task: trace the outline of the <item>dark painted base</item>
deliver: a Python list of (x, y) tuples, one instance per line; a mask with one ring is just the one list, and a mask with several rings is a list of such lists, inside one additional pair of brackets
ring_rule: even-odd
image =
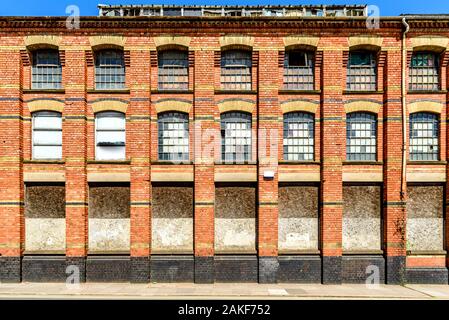
[(404, 256), (397, 256), (393, 257), (387, 257), (386, 260), (386, 283), (389, 284), (404, 284), (406, 281), (406, 268), (405, 270), (406, 262), (406, 257)]
[(320, 256), (279, 256), (279, 261), (278, 282), (293, 283), (321, 283), (321, 260)]
[(322, 280), (323, 284), (342, 284), (342, 256), (322, 256)]
[(259, 262), (258, 266), (259, 270), (259, 283), (263, 284), (266, 283), (277, 283), (279, 264), (278, 257), (259, 257)]
[(82, 283), (86, 282), (86, 257), (66, 257), (66, 270), (67, 276), (72, 276), (73, 278), (68, 282), (74, 284), (79, 278), (79, 282)]
[(86, 273), (88, 282), (128, 282), (130, 279), (130, 256), (88, 256), (86, 262)]
[(66, 269), (66, 256), (24, 256), (22, 260), (22, 281), (27, 282), (65, 282), (67, 278)]
[(0, 282), (7, 283), (17, 283), (21, 282), (21, 257), (0, 257)]
[(406, 268), (407, 279), (407, 283), (418, 284), (448, 284), (448, 268)]
[(257, 256), (215, 256), (214, 263), (215, 273), (215, 282), (258, 282), (258, 260)]
[(130, 260), (131, 267), (130, 274), (130, 282), (133, 283), (148, 283), (150, 280), (150, 258), (148, 257), (131, 257)]
[(350, 255), (342, 257), (342, 283), (363, 283), (376, 284), (385, 284), (385, 260), (383, 256), (355, 256)]
[(150, 278), (151, 282), (194, 282), (194, 260), (193, 256), (151, 256), (151, 264)]
[(207, 257), (195, 256), (194, 261), (194, 281), (195, 283), (204, 284), (210, 284), (214, 282), (214, 257), (212, 256)]

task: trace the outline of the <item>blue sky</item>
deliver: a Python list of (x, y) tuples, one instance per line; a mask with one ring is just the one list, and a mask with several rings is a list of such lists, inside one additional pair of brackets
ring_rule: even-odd
[(394, 16), (403, 13), (445, 13), (449, 14), (449, 0), (368, 0), (362, 1), (352, 0), (348, 1), (336, 0), (306, 0), (302, 1), (288, 0), (267, 1), (255, 0), (223, 0), (219, 1), (195, 0), (186, 0), (182, 1), (176, 0), (133, 0), (35, 0), (0, 0), (0, 16), (61, 16), (66, 15), (65, 10), (68, 5), (77, 5), (80, 9), (81, 15), (86, 16), (98, 15), (97, 6), (98, 3), (109, 4), (140, 4), (144, 3), (149, 4), (153, 3), (160, 4), (174, 4), (178, 5), (187, 4), (241, 5), (286, 4), (368, 4), (377, 5), (380, 9), (381, 16)]

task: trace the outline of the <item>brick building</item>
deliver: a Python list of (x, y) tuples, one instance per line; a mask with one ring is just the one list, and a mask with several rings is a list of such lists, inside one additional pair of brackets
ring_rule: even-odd
[(381, 17), (378, 28), (368, 26), (365, 7), (214, 7), (100, 6), (100, 17), (81, 17), (79, 28), (67, 28), (66, 17), (4, 17), (0, 19), (0, 281), (66, 281), (66, 266), (77, 266), (82, 281), (181, 282), (304, 282), (321, 283), (363, 282), (377, 269), (381, 283), (421, 282), (428, 283), (448, 283), (446, 201), (448, 134), (446, 130), (449, 18), (444, 16)]

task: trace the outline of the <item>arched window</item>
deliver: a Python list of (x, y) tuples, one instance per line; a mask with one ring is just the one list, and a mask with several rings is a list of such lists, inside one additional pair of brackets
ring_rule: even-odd
[(189, 160), (189, 129), (188, 114), (176, 112), (168, 112), (158, 115), (158, 140), (159, 160), (169, 160), (174, 161)]
[(314, 159), (314, 117), (312, 114), (301, 112), (292, 112), (284, 115), (284, 133), (283, 138), (284, 160), (293, 160), (306, 161)]
[(125, 116), (122, 112), (107, 111), (98, 113), (95, 116), (96, 140), (96, 160), (124, 160), (126, 156), (126, 150), (125, 146), (126, 138), (126, 131)]
[(410, 115), (410, 126), (409, 130), (410, 138), (409, 145), (410, 143), (410, 160), (421, 161), (438, 160), (439, 158), (439, 131), (438, 114), (423, 112), (415, 113)]
[(100, 51), (96, 54), (95, 65), (95, 77), (96, 89), (123, 89), (125, 86), (125, 68), (123, 51), (117, 50), (104, 50)]
[(377, 126), (376, 115), (364, 112), (347, 113), (347, 139), (346, 150), (347, 160), (366, 161), (376, 161), (377, 135)]
[(410, 69), (409, 74), (409, 90), (421, 91), (425, 90), (432, 91), (439, 90), (440, 86), (439, 83), (439, 67), (438, 54), (431, 52), (415, 52), (412, 56)]
[(313, 62), (314, 58), (314, 54), (313, 52), (297, 50), (290, 50), (285, 53), (284, 66), (284, 89), (291, 90), (314, 90), (314, 67)]
[(49, 159), (56, 160), (62, 158), (62, 118), (60, 112), (46, 111), (40, 111), (32, 113), (32, 159)]
[(377, 65), (376, 56), (374, 52), (366, 51), (351, 51), (349, 55), (347, 70), (347, 89), (351, 91), (375, 91), (377, 87), (377, 74), (376, 69)]
[(222, 149), (222, 158), (224, 161), (241, 162), (251, 160), (251, 140), (252, 136), (251, 129), (251, 114), (239, 112), (229, 112), (221, 115), (221, 127)]
[(32, 76), (31, 89), (60, 89), (62, 81), (62, 69), (58, 50), (48, 49), (43, 50), (39, 50), (33, 51), (32, 56)]
[(222, 52), (221, 61), (221, 81), (222, 89), (227, 90), (251, 90), (251, 78), (252, 56), (251, 51), (237, 50), (227, 50)]
[(163, 51), (159, 52), (158, 57), (158, 70), (159, 76), (158, 85), (160, 90), (188, 90), (188, 52), (179, 50), (170, 50), (168, 51)]

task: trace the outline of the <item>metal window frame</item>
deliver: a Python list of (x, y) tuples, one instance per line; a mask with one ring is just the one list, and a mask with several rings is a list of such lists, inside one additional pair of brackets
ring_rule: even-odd
[[(114, 49), (109, 49), (98, 51), (95, 55), (95, 85), (96, 89), (102, 90), (106, 90), (125, 89), (125, 74), (126, 76), (125, 65), (124, 53), (122, 50)], [(115, 62), (106, 60), (109, 57), (104, 57), (108, 54), (112, 54), (112, 52), (115, 56)]]
[[(245, 50), (229, 49), (221, 52), (221, 63), (220, 61), (221, 70), (220, 81), (222, 89), (227, 90), (251, 90), (252, 86), (252, 52)], [(234, 62), (231, 60), (242, 60), (242, 63), (240, 64)]]
[[(440, 141), (440, 119), (438, 114), (427, 112), (419, 112), (410, 114), (409, 129), (409, 156), (411, 161), (439, 161)], [(424, 127), (420, 129), (414, 129), (414, 124), (433, 124), (430, 129)], [(428, 148), (433, 151), (427, 152), (423, 151)], [(431, 133), (430, 135), (426, 135), (425, 133)], [(416, 146), (417, 151), (413, 151)], [(432, 141), (432, 143), (428, 142)]]
[[(367, 112), (351, 112), (346, 115), (346, 159), (349, 161), (376, 161), (377, 157), (377, 115)], [(370, 125), (370, 129), (362, 128), (364, 127), (353, 129), (353, 125), (357, 124)], [(360, 147), (360, 151), (352, 152), (350, 147)], [(374, 149), (374, 152), (366, 152), (367, 147)]]
[[(166, 50), (158, 52), (158, 90), (188, 90), (189, 80), (189, 63), (188, 52), (183, 50)], [(181, 56), (177, 59), (170, 59), (163, 57), (170, 54), (177, 54)], [(175, 61), (175, 64), (167, 64), (168, 60)]]
[[(125, 155), (122, 160), (126, 159), (126, 117), (124, 113), (117, 111), (103, 111), (95, 114), (95, 158), (98, 159), (98, 147), (116, 148), (121, 147), (119, 148), (125, 147)], [(118, 118), (119, 116), (123, 119), (124, 123), (124, 129), (98, 129), (98, 122), (99, 118), (103, 118), (112, 117)], [(98, 132), (125, 132), (125, 141), (117, 143), (98, 143)]]
[[(437, 53), (426, 51), (419, 51), (413, 53), (411, 58), (409, 72), (409, 90), (414, 91), (436, 91), (440, 90), (441, 85), (440, 76), (440, 68), (439, 57)], [(424, 55), (430, 55), (433, 60), (433, 67), (425, 66), (414, 66), (414, 60), (419, 59), (423, 60)], [(425, 81), (427, 77), (427, 80), (431, 79), (434, 81)]]
[[(347, 65), (347, 78), (346, 84), (347, 90), (352, 91), (377, 91), (377, 65), (378, 65), (376, 53), (372, 51), (362, 50), (356, 50), (351, 52), (350, 50)], [(370, 54), (370, 65), (356, 64), (351, 64), (351, 57), (357, 54)]]
[[(220, 122), (221, 140), (221, 159), (225, 162), (246, 162), (251, 161), (252, 157), (252, 115), (249, 113), (232, 111), (221, 114)], [(246, 129), (239, 128), (227, 129), (227, 124), (233, 124), (231, 123), (242, 126), (245, 125)], [(237, 138), (243, 139), (247, 143), (239, 144), (237, 143)], [(235, 140), (232, 144), (226, 142), (230, 140)], [(227, 147), (233, 149), (231, 152), (227, 151)]]
[[(289, 90), (313, 90), (314, 88), (315, 75), (314, 68), (314, 61), (315, 53), (311, 51), (301, 50), (290, 50), (285, 52), (284, 65), (284, 89)], [(289, 63), (290, 53), (304, 53), (306, 56), (306, 62), (307, 66), (302, 67), (298, 66), (290, 66)]]
[[(284, 114), (283, 125), (283, 154), (284, 160), (303, 161), (313, 161), (315, 153), (314, 151), (315, 145), (315, 132), (314, 128), (315, 124), (315, 118), (313, 114), (305, 112), (292, 112)], [(297, 128), (291, 128), (289, 124), (298, 124)], [(297, 152), (289, 152), (289, 149), (297, 149)]]
[[(164, 161), (188, 161), (190, 157), (189, 153), (190, 149), (189, 120), (189, 116), (187, 113), (179, 112), (165, 112), (158, 115), (158, 159)], [(187, 152), (164, 152), (164, 147), (187, 147)], [(171, 129), (167, 128), (171, 124), (176, 124), (183, 127), (183, 129), (175, 128)], [(171, 137), (166, 137), (164, 136), (166, 132), (171, 132), (178, 133)], [(179, 144), (179, 141), (187, 139), (187, 144)], [(178, 140), (178, 143), (172, 142), (169, 140)]]
[[(38, 144), (35, 143), (35, 138), (34, 136), (35, 132), (62, 132), (62, 114), (58, 112), (54, 111), (37, 111), (32, 113), (32, 159), (47, 160), (58, 160), (62, 157), (52, 157), (40, 158), (36, 158), (35, 153), (35, 147), (41, 146), (60, 147), (61, 149), (61, 155), (62, 153), (62, 140), (61, 143)], [(61, 129), (47, 128), (43, 128), (37, 129), (35, 126), (35, 119), (39, 117), (50, 117), (59, 118), (61, 123)]]
[[(31, 84), (31, 89), (60, 89), (62, 86), (62, 66), (60, 60), (59, 51), (55, 49), (41, 49), (32, 52)], [(42, 58), (38, 57), (45, 54), (53, 56), (54, 61), (47, 61), (47, 63), (40, 61)]]

